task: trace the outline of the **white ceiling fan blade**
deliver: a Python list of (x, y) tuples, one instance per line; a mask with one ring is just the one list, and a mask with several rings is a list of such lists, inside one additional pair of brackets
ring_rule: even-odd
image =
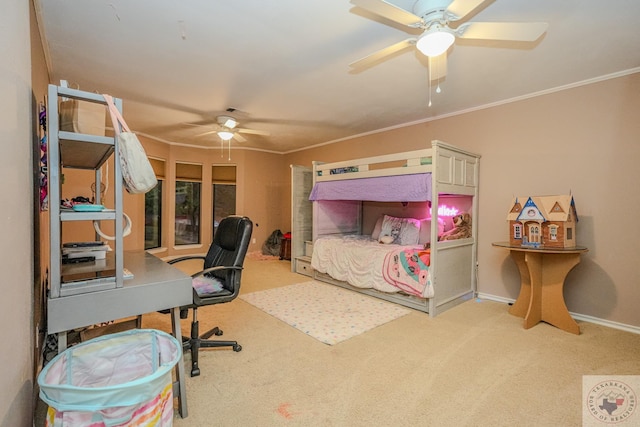
[(196, 123), (182, 122), (181, 125), (195, 127), (209, 127), (212, 125), (210, 124), (200, 124)]
[(462, 19), (482, 4), (486, 2), (492, 0), (454, 0), (446, 9), (450, 21), (454, 21)]
[(534, 23), (511, 23), (473, 22), (461, 25), (456, 32), (461, 38), (468, 39), (494, 40), (511, 41), (534, 41), (544, 34), (548, 27), (547, 23), (538, 22)]
[(375, 52), (365, 57), (355, 61), (349, 64), (350, 67), (355, 68), (361, 68), (369, 66), (375, 63), (388, 56), (412, 46), (414, 46), (416, 42), (416, 38), (410, 38)]
[(410, 27), (419, 28), (423, 23), (423, 19), (409, 12), (383, 0), (351, 0), (351, 3), (385, 18)]
[(195, 135), (195, 137), (198, 137), (207, 135), (212, 134), (217, 132), (217, 130), (214, 130), (206, 132), (199, 134)]
[(245, 138), (237, 132), (236, 131), (233, 135), (233, 139), (234, 139), (241, 143), (246, 142), (246, 138)]
[(270, 135), (270, 133), (266, 131), (250, 129), (241, 128), (235, 130), (240, 133), (251, 134), (257, 135), (268, 136)]
[(219, 115), (221, 116), (217, 116), (216, 120), (220, 126), (225, 127), (231, 129), (235, 128), (238, 124), (238, 121), (234, 118), (230, 116), (224, 115)]

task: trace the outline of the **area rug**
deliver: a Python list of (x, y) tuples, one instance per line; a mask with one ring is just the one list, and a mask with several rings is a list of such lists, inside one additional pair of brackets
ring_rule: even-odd
[(312, 337), (326, 344), (333, 345), (363, 333), (378, 326), (408, 314), (410, 310), (391, 303), (334, 286), (315, 281), (310, 281), (302, 283), (241, 295), (240, 298)]

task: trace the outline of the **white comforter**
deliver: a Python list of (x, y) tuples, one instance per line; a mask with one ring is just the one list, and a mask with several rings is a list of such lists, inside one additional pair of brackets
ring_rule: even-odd
[[(401, 290), (386, 281), (383, 276), (383, 267), (386, 254), (395, 249), (403, 248), (405, 246), (381, 244), (366, 235), (349, 235), (345, 236), (332, 236), (319, 238), (314, 243), (311, 265), (315, 270), (329, 275), (335, 279), (347, 282), (353, 286), (361, 288), (372, 288), (384, 292), (393, 293)], [(420, 248), (420, 246), (409, 246), (406, 248)]]

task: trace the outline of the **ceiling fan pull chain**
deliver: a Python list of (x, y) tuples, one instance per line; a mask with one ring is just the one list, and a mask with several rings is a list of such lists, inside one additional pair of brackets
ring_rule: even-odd
[(432, 107), (432, 95), (431, 84), (432, 70), (433, 62), (431, 57), (428, 57), (428, 107)]
[[(446, 53), (442, 55), (444, 55), (438, 63), (438, 76), (441, 76), (443, 75), (442, 71), (443, 65), (442, 61), (445, 61), (446, 55)], [(439, 77), (437, 86), (436, 93), (441, 93), (440, 82), (440, 77)]]

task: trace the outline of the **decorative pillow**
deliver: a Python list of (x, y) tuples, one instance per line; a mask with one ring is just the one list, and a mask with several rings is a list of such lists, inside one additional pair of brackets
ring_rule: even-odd
[(420, 225), (419, 220), (411, 218), (398, 218), (386, 215), (385, 215), (382, 223), (379, 240), (384, 236), (391, 236), (393, 239), (392, 243), (402, 245), (417, 245), (419, 238), (419, 227)]
[[(430, 243), (431, 233), (431, 217), (426, 219), (420, 220), (419, 242), (418, 243), (422, 245), (426, 243)], [(445, 230), (444, 221), (438, 217), (438, 231), (437, 235), (440, 236)]]
[(223, 290), (223, 285), (221, 281), (213, 277), (200, 276), (192, 279), (192, 286), (196, 291), (196, 293), (200, 296), (217, 293)]
[(380, 215), (380, 216), (377, 220), (371, 235), (372, 240), (378, 240), (380, 236), (381, 229), (383, 220), (384, 219), (384, 215)]

